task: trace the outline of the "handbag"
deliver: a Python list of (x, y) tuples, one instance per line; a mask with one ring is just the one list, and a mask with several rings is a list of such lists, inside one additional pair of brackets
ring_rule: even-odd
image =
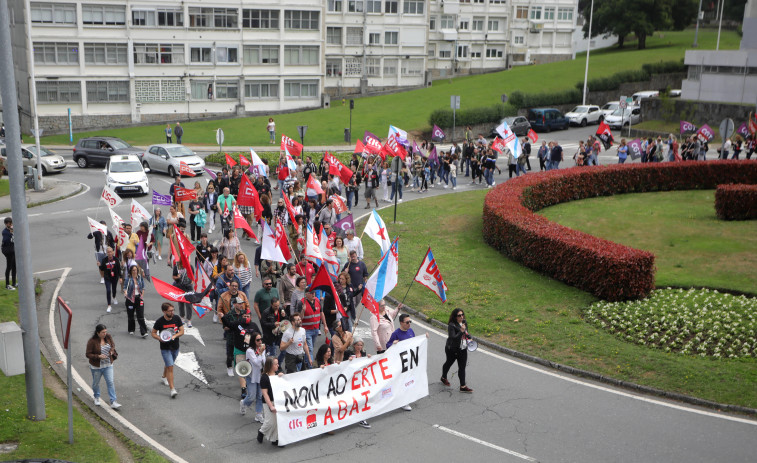
[(114, 361), (118, 359), (118, 353), (114, 346), (111, 351), (111, 360)]

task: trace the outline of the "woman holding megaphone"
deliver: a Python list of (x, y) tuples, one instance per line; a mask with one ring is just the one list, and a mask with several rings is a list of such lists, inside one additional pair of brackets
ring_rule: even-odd
[(470, 393), (474, 391), (466, 385), (465, 371), (467, 360), (468, 344), (470, 340), (470, 336), (467, 331), (467, 323), (464, 317), (464, 313), (462, 309), (456, 307), (451, 314), (448, 323), (448, 338), (445, 347), (446, 360), (443, 366), (441, 381), (445, 386), (450, 386), (450, 382), (447, 379), (447, 375), (452, 364), (457, 360), (458, 368), (458, 374), (460, 381), (460, 392)]
[(246, 352), (246, 360), (251, 366), (251, 371), (246, 378), (246, 386), (247, 394), (240, 402), (240, 412), (243, 416), (254, 401), (255, 403), (255, 422), (264, 423), (262, 392), (260, 385), (261, 376), (263, 365), (265, 361), (265, 347), (262, 334), (258, 333), (253, 333), (251, 342)]

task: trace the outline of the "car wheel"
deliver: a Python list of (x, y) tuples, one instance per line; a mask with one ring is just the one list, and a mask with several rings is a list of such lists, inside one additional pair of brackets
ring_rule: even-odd
[(552, 132), (551, 131), (551, 127), (547, 124), (546, 123), (544, 128), (546, 133)]
[(78, 167), (83, 168), (89, 167), (88, 166), (88, 161), (86, 157), (82, 156), (75, 160)]
[(42, 172), (43, 176), (47, 176), (48, 174), (48, 172), (44, 164), (42, 166)]
[(176, 172), (173, 166), (169, 166), (168, 169), (168, 174), (171, 178), (175, 178), (176, 174)]
[(143, 161), (143, 163), (142, 164), (144, 169), (149, 169), (149, 165), (147, 161)]
[(582, 127), (586, 127), (587, 123), (587, 120), (586, 119), (582, 119), (580, 125)]
[(605, 121), (603, 120), (605, 119), (603, 115), (601, 116), (600, 116), (598, 120), (598, 124), (600, 124)]

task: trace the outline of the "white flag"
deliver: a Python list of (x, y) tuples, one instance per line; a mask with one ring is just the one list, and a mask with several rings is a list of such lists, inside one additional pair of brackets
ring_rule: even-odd
[(382, 299), (397, 285), (398, 277), (398, 244), (396, 239), (390, 246), (389, 252), (386, 252), (379, 262), (374, 273), (370, 276), (366, 282), (365, 288), (373, 297), (377, 302)]
[(521, 155), (521, 151), (520, 147), (519, 140), (509, 127), (507, 123), (503, 121), (499, 126), (495, 129), (500, 136), (503, 140), (506, 147), (510, 150), (513, 155), (513, 157), (517, 158)]
[(134, 199), (132, 199), (131, 206), (131, 221), (132, 227), (135, 231), (142, 221), (149, 222), (151, 216), (148, 210)]
[(364, 231), (365, 234), (378, 243), (381, 249), (382, 257), (391, 246), (391, 242), (389, 238), (385, 223), (374, 209), (366, 224)]
[(266, 166), (261, 159), (251, 147), (250, 150), (251, 162), (252, 166), (251, 171), (255, 173), (258, 176), (262, 176), (266, 177), (268, 176), (266, 172)]
[(269, 225), (265, 221), (261, 221), (262, 226), (263, 226), (261, 242), (261, 259), (278, 262), (284, 264), (288, 262), (284, 257), (280, 248), (277, 246), (276, 237)]
[(124, 221), (111, 209), (109, 209), (113, 224), (114, 234), (117, 238), (118, 242), (118, 246), (121, 250), (121, 251), (125, 250), (128, 243), (129, 237), (123, 228)]
[(114, 190), (110, 189), (107, 185), (105, 185), (102, 192), (101, 197), (106, 203), (110, 208), (118, 206), (122, 202), (122, 198), (119, 197)]
[(313, 230), (310, 224), (307, 224), (307, 231), (305, 239), (306, 243), (305, 250), (305, 255), (307, 259), (320, 265), (320, 261), (323, 261), (323, 257), (320, 251), (318, 239)]
[(107, 227), (104, 225), (89, 217), (87, 217), (89, 224), (90, 229), (92, 233), (96, 232), (98, 231), (102, 233), (103, 238), (107, 237)]

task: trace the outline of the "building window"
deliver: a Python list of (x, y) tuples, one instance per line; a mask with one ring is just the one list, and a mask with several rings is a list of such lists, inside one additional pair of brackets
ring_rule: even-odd
[(161, 26), (176, 27), (180, 27), (184, 25), (183, 16), (183, 10), (179, 9), (158, 9), (157, 11), (158, 25)]
[(406, 14), (417, 14), (422, 15), (424, 12), (424, 1), (420, 0), (404, 0), (403, 7), (403, 12)]
[(81, 102), (81, 86), (79, 81), (37, 81), (36, 85), (37, 93), (37, 99), (39, 103), (76, 103)]
[(212, 27), (213, 21), (213, 8), (189, 8), (188, 12), (189, 22), (189, 27), (200, 28), (207, 28)]
[(363, 45), (363, 28), (359, 27), (348, 27), (346, 37), (346, 45)]
[(450, 15), (443, 15), (441, 16), (440, 27), (442, 29), (454, 29), (455, 27), (455, 20), (454, 16)]
[(517, 6), (516, 9), (516, 19), (527, 19), (528, 17), (528, 12), (529, 10), (527, 6)]
[(205, 47), (190, 47), (190, 63), (212, 63), (212, 48), (209, 46)]
[(128, 63), (127, 52), (127, 44), (99, 43), (84, 43), (85, 57), (85, 63), (92, 65), (124, 65)]
[(134, 64), (185, 64), (184, 49), (184, 44), (134, 44)]
[(331, 12), (341, 12), (342, 10), (342, 0), (328, 0), (328, 11)]
[(531, 7), (530, 12), (530, 19), (535, 20), (540, 20), (541, 18), (542, 6), (537, 6), (539, 7)]
[(382, 11), (381, 4), (381, 0), (366, 0), (366, 12), (369, 13), (381, 13)]
[(428, 47), (428, 57), (431, 58), (435, 58), (435, 50), (436, 52), (435, 44), (429, 44)]
[(253, 82), (245, 82), (245, 98), (256, 99), (277, 99), (279, 95), (279, 83), (276, 81), (257, 81)]
[(129, 81), (99, 81), (86, 81), (87, 99), (88, 103), (109, 102), (129, 102)]
[(345, 69), (344, 76), (362, 76), (362, 59), (353, 57), (349, 57), (345, 59)]
[(266, 45), (252, 45), (250, 46), (244, 46), (243, 54), (244, 64), (250, 65), (265, 64), (279, 64), (279, 46), (273, 45), (274, 46)]
[(384, 12), (388, 14), (397, 14), (398, 12), (398, 0), (385, 0), (385, 8)]
[(348, 0), (348, 12), (363, 12), (364, 4), (364, 0)]
[(216, 63), (238, 63), (238, 47), (234, 46), (233, 47), (225, 46), (217, 46), (216, 49)]
[(440, 50), (439, 53), (439, 58), (451, 58), (451, 50)]
[(189, 21), (189, 27), (198, 28), (209, 28), (232, 29), (238, 28), (238, 10), (235, 8), (203, 8), (191, 7), (188, 9)]
[(340, 45), (342, 44), (342, 27), (327, 27), (327, 44)]
[(214, 92), (213, 89), (213, 82), (206, 80), (190, 80), (191, 96), (191, 100), (212, 100)]
[(379, 77), (381, 68), (381, 58), (366, 58), (366, 70), (367, 76), (372, 77)]
[(79, 63), (78, 53), (79, 47), (78, 43), (65, 43), (43, 42), (33, 42), (34, 62), (37, 64), (70, 64), (75, 65)]
[(513, 43), (516, 44), (523, 44), (524, 42), (524, 36), (514, 36), (513, 39)]
[(285, 13), (285, 18), (284, 25), (285, 29), (302, 30), (319, 30), (319, 11), (286, 10)]
[(216, 99), (239, 99), (239, 85), (238, 81), (217, 81), (215, 85), (215, 89)]
[(262, 29), (279, 29), (279, 10), (274, 10), (244, 9), (243, 12), (243, 28)]
[(429, 30), (433, 31), (436, 30), (436, 24), (437, 20), (436, 16), (430, 16), (429, 19)]
[(499, 31), (500, 27), (499, 28), (500, 21), (496, 19), (489, 19), (488, 21), (487, 30), (491, 32), (494, 32)]
[(397, 76), (398, 60), (396, 59), (384, 59), (383, 74), (385, 77), (390, 76)]
[(472, 31), (483, 31), (484, 25), (484, 19), (482, 18), (473, 18), (472, 25)]
[(183, 80), (135, 80), (135, 97), (136, 101), (141, 103), (166, 102), (176, 102), (185, 101), (186, 97), (186, 89)]
[(76, 4), (60, 4), (31, 2), (30, 7), (32, 23), (49, 24), (76, 24)]
[(480, 50), (475, 51), (471, 49), (470, 56), (473, 59), (477, 58), (481, 58), (482, 53), (481, 52)]
[(544, 10), (544, 19), (547, 20), (554, 20), (555, 16), (555, 7), (545, 7)]
[(375, 33), (372, 32), (368, 34), (368, 39), (370, 40), (367, 42), (371, 45), (380, 45), (380, 38), (381, 34), (377, 32)]
[(156, 26), (156, 10), (132, 10), (132, 26)]
[(386, 31), (385, 34), (385, 45), (397, 45), (398, 43), (398, 38), (399, 32), (395, 31)]
[(491, 48), (487, 48), (486, 51), (486, 57), (489, 58), (502, 58), (503, 56), (503, 52), (501, 49)]
[(82, 23), (86, 25), (103, 25), (112, 26), (125, 25), (126, 21), (126, 13), (125, 6), (105, 5), (82, 4)]
[(482, 4), (485, 3), (485, 0), (473, 0), (473, 4), (474, 3)]
[(457, 58), (467, 58), (468, 56), (468, 45), (458, 45), (457, 50)]
[(469, 25), (470, 23), (469, 19), (461, 19), (459, 23), (459, 30), (467, 31), (469, 29)]
[(285, 45), (284, 49), (285, 55), (285, 65), (315, 65), (319, 64), (319, 46), (297, 46)]
[(419, 76), (423, 74), (424, 66), (424, 59), (409, 59), (407, 60), (403, 60), (401, 64), (401, 74), (404, 76)]
[(690, 80), (695, 81), (699, 81), (700, 79), (701, 74), (702, 70), (702, 66), (688, 66), (688, 73), (687, 78)]
[(284, 81), (284, 96), (288, 98), (295, 98), (310, 99), (318, 97), (318, 80), (309, 80), (305, 81)]
[(327, 59), (326, 64), (326, 76), (331, 77), (337, 77), (341, 76), (342, 72), (342, 59)]
[(573, 9), (571, 8), (567, 8), (562, 7), (558, 8), (558, 14), (557, 19), (560, 21), (572, 21), (573, 17)]
[(506, 0), (490, 0), (488, 1), (492, 4), (502, 4), (506, 3)]

